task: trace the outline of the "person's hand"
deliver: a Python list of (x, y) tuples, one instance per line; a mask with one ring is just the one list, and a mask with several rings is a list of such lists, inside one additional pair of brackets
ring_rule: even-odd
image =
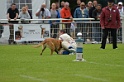
[(73, 21), (73, 17), (70, 17), (70, 20)]
[(12, 18), (8, 18), (8, 21), (12, 20), (10, 19)]
[(105, 28), (106, 27), (102, 27), (103, 31)]
[(15, 21), (17, 18), (14, 18)]

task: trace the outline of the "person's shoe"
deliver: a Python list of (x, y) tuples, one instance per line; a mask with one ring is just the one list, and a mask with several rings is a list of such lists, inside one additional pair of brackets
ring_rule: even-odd
[(68, 55), (75, 55), (73, 52)]
[(112, 48), (115, 49), (119, 49), (117, 48)]
[(8, 43), (10, 46), (12, 42), (9, 40), (8, 39)]
[(16, 45), (17, 44), (14, 40), (13, 44)]
[(104, 50), (106, 48), (102, 48), (101, 46), (100, 50)]
[(67, 49), (71, 52), (75, 52), (74, 53), (77, 51), (73, 48), (69, 48), (71, 49)]

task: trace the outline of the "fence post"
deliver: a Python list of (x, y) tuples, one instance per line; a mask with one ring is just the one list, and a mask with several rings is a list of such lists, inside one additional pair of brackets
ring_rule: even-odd
[(124, 43), (124, 15), (121, 22), (122, 22), (122, 43)]
[(76, 52), (76, 60), (73, 61), (85, 61), (83, 58), (83, 46), (82, 48), (83, 44), (82, 33), (80, 31), (78, 34), (77, 32), (77, 36), (78, 38), (76, 40), (77, 45)]

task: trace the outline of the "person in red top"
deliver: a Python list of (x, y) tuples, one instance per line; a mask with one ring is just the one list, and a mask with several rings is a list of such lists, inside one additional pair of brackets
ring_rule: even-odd
[(66, 31), (69, 35), (70, 33), (70, 22), (72, 21), (72, 17), (71, 12), (69, 7), (69, 3), (67, 2), (65, 2), (64, 6), (61, 10), (60, 12), (61, 18), (67, 19), (71, 19), (69, 20), (62, 20), (62, 22), (68, 22), (66, 25), (65, 23)]
[(113, 45), (113, 49), (117, 49), (117, 29), (121, 28), (120, 27), (120, 15), (118, 10), (114, 5), (114, 0), (108, 0), (108, 6), (102, 9), (102, 11), (100, 17), (100, 21), (101, 27), (103, 30), (103, 35), (102, 40), (101, 49), (105, 49), (107, 36), (108, 36), (108, 32), (111, 32), (111, 35), (113, 39), (112, 38)]

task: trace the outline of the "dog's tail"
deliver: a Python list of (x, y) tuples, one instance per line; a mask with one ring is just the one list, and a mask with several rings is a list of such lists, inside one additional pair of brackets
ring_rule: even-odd
[(42, 42), (37, 45), (36, 45), (32, 47), (37, 48), (41, 46), (42, 46), (43, 42)]

